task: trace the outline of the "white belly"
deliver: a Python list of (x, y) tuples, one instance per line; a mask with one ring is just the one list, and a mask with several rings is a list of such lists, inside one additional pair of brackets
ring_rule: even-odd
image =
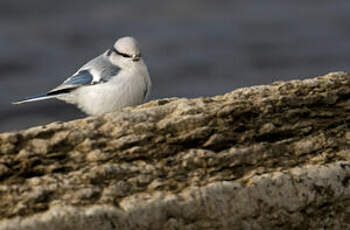
[(66, 100), (67, 102), (75, 104), (83, 111), (90, 115), (96, 115), (110, 112), (114, 111), (119, 110), (127, 106), (131, 106), (136, 105), (143, 103), (147, 91), (150, 84), (148, 84), (148, 73), (146, 76), (138, 75), (129, 75), (131, 74), (123, 75), (119, 74), (119, 75), (112, 79), (106, 83), (102, 83), (94, 85), (81, 87), (72, 92), (75, 101)]

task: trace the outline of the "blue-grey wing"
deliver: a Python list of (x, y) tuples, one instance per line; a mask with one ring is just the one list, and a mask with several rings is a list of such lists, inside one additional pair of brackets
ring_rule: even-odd
[(49, 95), (56, 95), (66, 93), (68, 93), (77, 88), (84, 85), (88, 85), (93, 84), (93, 76), (89, 70), (80, 70), (80, 71), (63, 82), (62, 84), (55, 88), (51, 90), (46, 94)]
[(96, 83), (100, 83), (107, 82), (112, 78), (118, 75), (118, 74), (121, 69), (120, 67), (115, 65), (110, 62), (106, 55), (106, 52), (90, 61), (81, 68), (82, 69), (93, 69), (94, 71), (94, 76), (93, 82)]
[(76, 74), (66, 80), (61, 84), (64, 85), (73, 85), (77, 86), (82, 85), (87, 85), (92, 84), (93, 80), (93, 76), (90, 72), (89, 70), (81, 70)]
[[(81, 86), (96, 84), (107, 82), (118, 74), (121, 69), (117, 66), (110, 63), (108, 59), (106, 59), (104, 55), (101, 55), (86, 64), (75, 74), (66, 80), (60, 85), (49, 92), (50, 95), (56, 94), (67, 93)], [(94, 70), (92, 74), (91, 70)]]

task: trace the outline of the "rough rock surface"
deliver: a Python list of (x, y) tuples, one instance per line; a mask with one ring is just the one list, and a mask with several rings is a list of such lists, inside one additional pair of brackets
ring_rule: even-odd
[(312, 79), (276, 83), (268, 85), (239, 89), (224, 95), (210, 98), (157, 100), (135, 108), (128, 108), (120, 112), (63, 123), (55, 123), (22, 131), (0, 134), (0, 229), (75, 229), (267, 229), (350, 229), (350, 74), (339, 72)]

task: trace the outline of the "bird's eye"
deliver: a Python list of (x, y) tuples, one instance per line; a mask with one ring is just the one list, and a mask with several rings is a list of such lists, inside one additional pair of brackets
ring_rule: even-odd
[(110, 56), (112, 54), (113, 50), (111, 49), (110, 48), (107, 52), (107, 56)]
[(127, 58), (132, 58), (132, 56), (128, 54), (120, 52), (113, 47), (112, 50), (112, 51), (121, 56)]

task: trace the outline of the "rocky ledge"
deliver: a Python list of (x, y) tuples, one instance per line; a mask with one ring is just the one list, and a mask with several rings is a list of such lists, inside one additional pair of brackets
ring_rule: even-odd
[(55, 123), (22, 131), (0, 134), (0, 230), (31, 229), (77, 230), (104, 229), (326, 229), (350, 229), (350, 74), (339, 72), (311, 79), (290, 81), (239, 89), (221, 96), (191, 99), (175, 98), (158, 100), (133, 108), (127, 108), (123, 111), (64, 123)]

